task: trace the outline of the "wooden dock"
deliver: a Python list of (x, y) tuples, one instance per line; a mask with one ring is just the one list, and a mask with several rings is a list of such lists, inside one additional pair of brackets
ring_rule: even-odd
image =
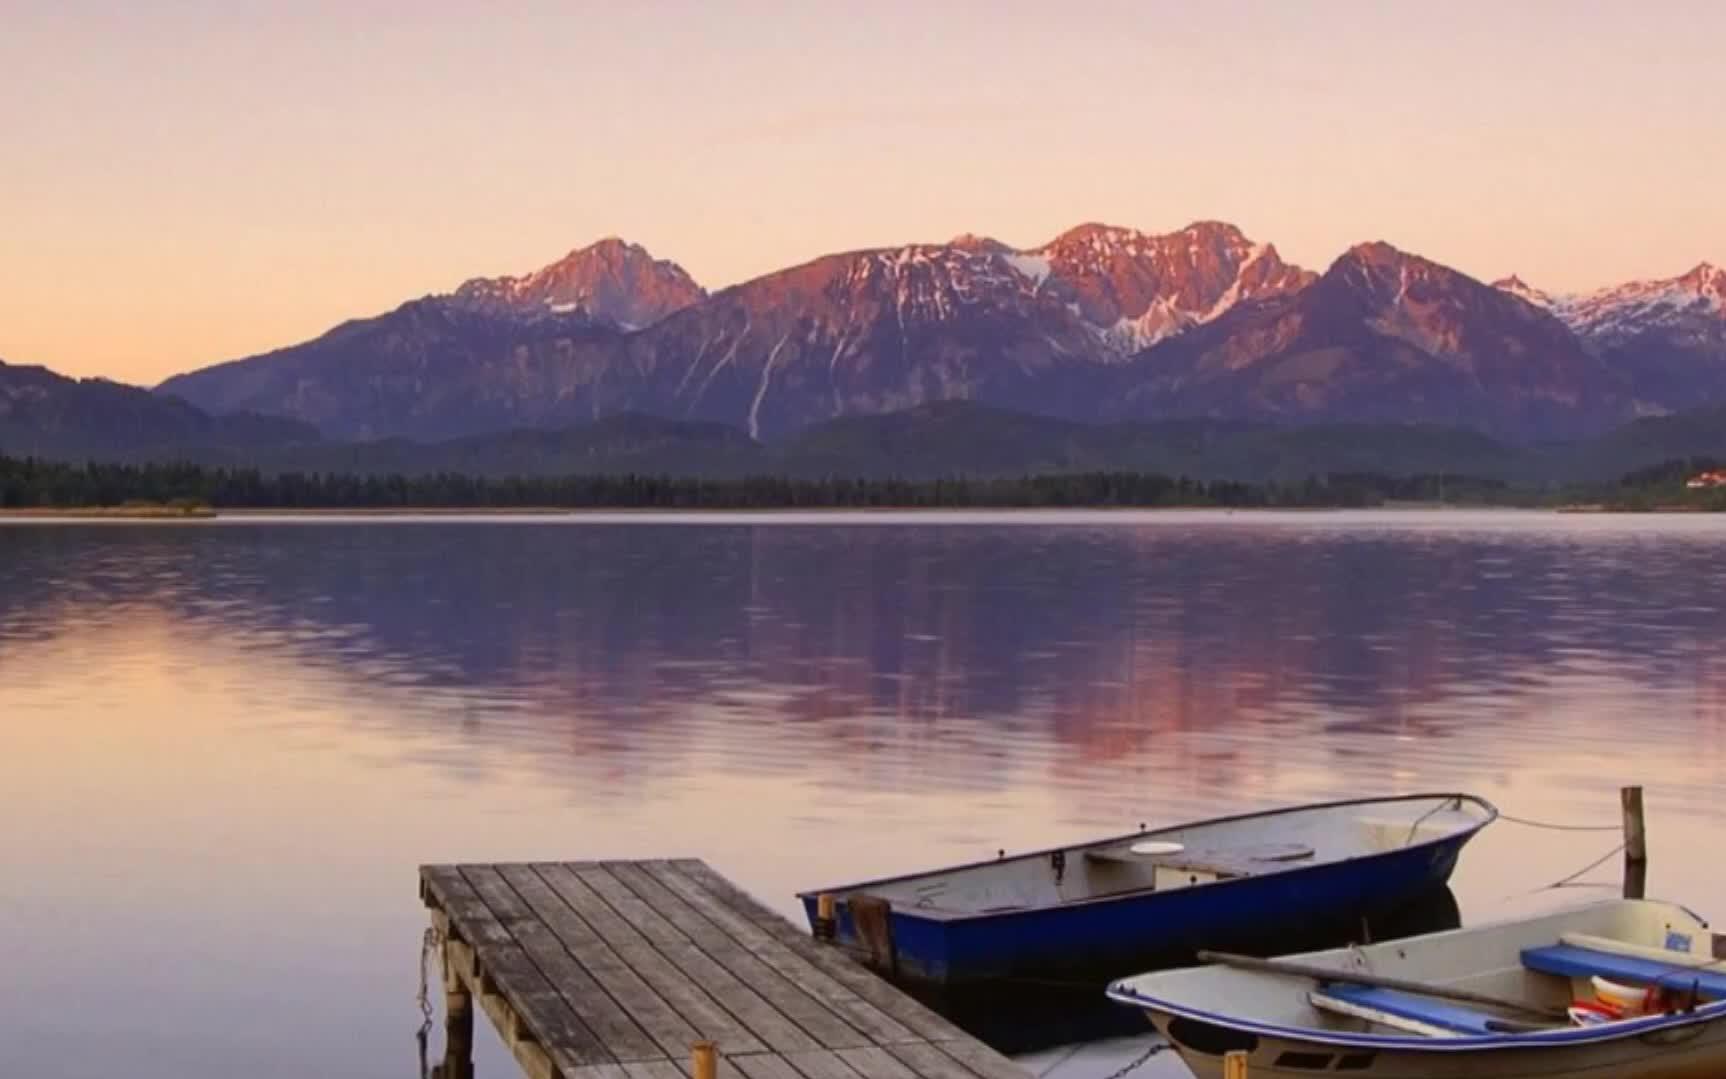
[(718, 1079), (1030, 1079), (1025, 1071), (832, 948), (817, 942), (697, 860), (427, 866), (421, 868), (421, 894), (443, 939), (447, 1038), (441, 1079), (470, 1079), (473, 1002), (478, 1001), (531, 1079), (707, 1079), (706, 1066), (692, 1063), (698, 1042), (716, 1047)]

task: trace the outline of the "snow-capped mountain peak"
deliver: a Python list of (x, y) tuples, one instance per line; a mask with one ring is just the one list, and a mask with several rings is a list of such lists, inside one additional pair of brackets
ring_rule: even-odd
[(1704, 261), (1677, 280), (1680, 286), (1694, 293), (1700, 298), (1710, 301), (1718, 309), (1726, 310), (1726, 270)]
[(462, 305), (494, 312), (523, 316), (577, 314), (627, 330), (639, 329), (704, 298), (707, 293), (676, 263), (655, 258), (644, 248), (613, 235), (572, 251), (559, 260), (522, 276), (471, 279), (460, 286), (449, 298)]
[(1517, 275), (1513, 274), (1492, 283), (1493, 286), (1542, 309), (1551, 310), (1555, 303), (1555, 299), (1551, 294), (1530, 285)]
[(1142, 350), (1172, 335), (1216, 318), (1242, 301), (1294, 291), (1310, 282), (1315, 275), (1282, 262), (1273, 245), (1252, 243), (1235, 225), (1202, 220), (1173, 233), (1158, 235), (1097, 223), (1082, 224), (1023, 256), (1030, 260), (1023, 269), (1048, 277), (1044, 289), (1064, 298), (1082, 319), (1100, 331), (1107, 345), (1122, 355)]

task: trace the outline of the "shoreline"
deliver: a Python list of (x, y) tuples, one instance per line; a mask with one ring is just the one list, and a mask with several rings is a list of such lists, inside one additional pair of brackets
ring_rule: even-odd
[(0, 508), (0, 519), (25, 518), (50, 518), (55, 519), (189, 521), (214, 520), (220, 516), (220, 511), (209, 507), (186, 509), (164, 506), (114, 506), (110, 507), (12, 507)]
[(894, 514), (898, 515), (1064, 513), (1129, 513), (1304, 514), (1348, 512), (1422, 513), (1495, 511), (1555, 514), (1628, 512), (1633, 513), (1663, 512), (1659, 510), (1619, 511), (1600, 505), (1573, 506), (1433, 503), (1399, 501), (1373, 506), (1224, 506), (1197, 504), (1145, 506), (1118, 505), (868, 506), (668, 507), (539, 506), (529, 507), (279, 507), (201, 508), (189, 511), (165, 507), (0, 507), (0, 520), (198, 522), (231, 519), (304, 518), (472, 518), (634, 516), (733, 516)]

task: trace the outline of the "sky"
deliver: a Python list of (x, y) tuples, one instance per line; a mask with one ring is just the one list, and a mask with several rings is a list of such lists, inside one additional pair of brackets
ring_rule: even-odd
[(1298, 263), (1320, 269), (1354, 242), (1381, 238), (1487, 280), (1512, 272), (1547, 290), (1581, 290), (1726, 261), (1726, 3), (1524, 1), (1164, 3), (1149, 0), (870, 2), (556, 2), (154, 0), (150, 4), (0, 1), (0, 359), (140, 383), (295, 342), (473, 276), (526, 272), (605, 235), (623, 235), (716, 288), (832, 251), (980, 233), (1029, 247), (1085, 220), (1167, 232), (1199, 219), (1228, 219)]

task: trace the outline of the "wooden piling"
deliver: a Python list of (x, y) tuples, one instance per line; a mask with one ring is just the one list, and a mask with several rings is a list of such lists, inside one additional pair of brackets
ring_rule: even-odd
[(1640, 899), (1645, 897), (1647, 858), (1643, 789), (1639, 786), (1628, 786), (1621, 789), (1621, 801), (1623, 817), (1624, 861), (1623, 894), (1625, 898)]
[(466, 991), (456, 990), (445, 993), (445, 1051), (441, 1074), (444, 1079), (473, 1079), (473, 1010), (471, 997)]
[(815, 935), (818, 940), (829, 941), (836, 939), (837, 930), (836, 915), (836, 897), (830, 893), (821, 893), (817, 898), (817, 916), (815, 926)]
[(717, 1049), (715, 1043), (706, 1040), (696, 1042), (692, 1047), (692, 1069), (693, 1079), (717, 1079)]
[(897, 977), (898, 971), (896, 945), (893, 934), (890, 902), (882, 897), (864, 894), (848, 897), (848, 907), (852, 926), (857, 939), (864, 949), (865, 962), (878, 972), (890, 978)]
[[(443, 1061), (438, 1071), (439, 1079), (473, 1079), (473, 1000), (461, 976), (460, 967), (468, 953), (459, 941), (451, 941), (445, 934), (441, 957), (445, 1008), (445, 1048)], [(447, 931), (447, 920), (441, 929)]]
[(1249, 1054), (1244, 1051), (1237, 1050), (1228, 1052), (1224, 1057), (1223, 1079), (1248, 1079), (1248, 1064)]

